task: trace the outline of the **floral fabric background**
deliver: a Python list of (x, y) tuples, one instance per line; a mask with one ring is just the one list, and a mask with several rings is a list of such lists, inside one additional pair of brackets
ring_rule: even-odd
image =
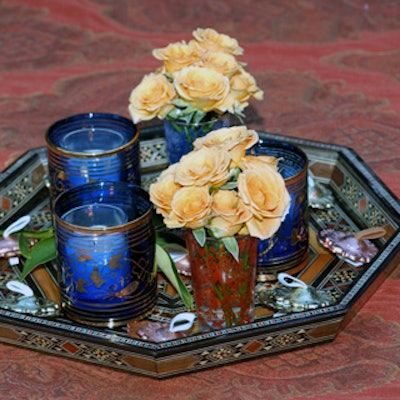
[[(245, 110), (247, 126), (253, 129), (333, 143), (353, 148), (396, 195), (400, 196), (400, 4), (393, 0), (323, 0), (220, 0), (189, 1), (119, 0), (0, 0), (0, 164), (2, 170), (30, 148), (44, 145), (44, 132), (55, 120), (77, 113), (95, 111), (116, 113), (127, 116), (129, 94), (145, 75), (160, 65), (151, 55), (151, 50), (185, 38), (190, 39), (192, 31), (198, 27), (211, 27), (238, 39), (243, 49), (247, 68), (264, 92), (264, 100), (254, 102)], [(0, 393), (7, 393), (7, 399), (188, 399), (364, 399), (394, 399), (400, 397), (400, 313), (398, 303), (400, 297), (399, 272), (398, 268), (386, 280), (333, 343), (275, 356), (268, 357), (174, 378), (158, 381), (0, 344)]]

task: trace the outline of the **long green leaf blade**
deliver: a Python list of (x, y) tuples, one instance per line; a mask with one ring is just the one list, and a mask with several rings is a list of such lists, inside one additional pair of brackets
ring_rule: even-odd
[(28, 237), (25, 236), (20, 234), (18, 236), (18, 246), (21, 254), (27, 259), (31, 257), (30, 242), (28, 238)]
[(26, 259), (21, 275), (20, 280), (24, 280), (28, 274), (32, 272), (36, 267), (49, 261), (53, 259), (57, 256), (57, 252), (56, 245), (54, 237), (49, 238), (40, 240), (30, 251), (30, 257)]
[(161, 271), (163, 272), (168, 280), (177, 291), (183, 302), (188, 309), (193, 309), (193, 299), (191, 295), (184, 284), (179, 274), (176, 269), (175, 265), (168, 252), (164, 248), (157, 244), (156, 245), (156, 262)]

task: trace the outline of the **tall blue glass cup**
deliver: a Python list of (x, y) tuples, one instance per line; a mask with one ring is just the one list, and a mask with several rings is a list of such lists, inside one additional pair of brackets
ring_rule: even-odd
[(140, 163), (139, 132), (134, 124), (128, 119), (118, 115), (103, 113), (88, 113), (71, 116), (56, 122), (48, 129), (46, 136), (49, 172), (50, 190), (52, 204), (59, 194), (68, 189), (83, 184), (100, 181), (123, 181), (137, 185), (141, 184)]
[(308, 220), (308, 199), (307, 180), (308, 160), (306, 154), (298, 147), (289, 143), (270, 139), (263, 139), (251, 149), (251, 154), (273, 156), (279, 159), (278, 170), (283, 177), (291, 199), (289, 210), (279, 229), (270, 239), (264, 240), (259, 240), (258, 249), (258, 260), (257, 258), (258, 269), (267, 272), (277, 272), (291, 270), (297, 267), (307, 258), (308, 252), (309, 235)]
[(54, 204), (54, 222), (60, 270), (59, 280), (63, 309), (69, 318), (78, 322), (91, 325), (112, 327), (124, 324), (131, 319), (144, 316), (151, 311), (155, 304), (157, 293), (157, 281), (154, 270), (155, 235), (152, 223), (152, 208), (147, 192), (140, 187), (122, 182), (100, 182), (81, 185), (66, 191), (59, 195)]

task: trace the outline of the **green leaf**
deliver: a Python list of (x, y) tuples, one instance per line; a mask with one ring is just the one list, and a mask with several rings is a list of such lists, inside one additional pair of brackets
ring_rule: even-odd
[(54, 232), (53, 228), (49, 228), (49, 229), (35, 231), (31, 230), (23, 230), (19, 232), (20, 233), (18, 234), (31, 239), (43, 239), (50, 238), (54, 237)]
[(166, 244), (170, 244), (174, 243), (183, 246), (185, 246), (185, 240), (181, 237), (169, 231), (161, 230), (163, 231), (157, 231), (156, 229), (156, 242), (162, 246)]
[(219, 228), (213, 225), (210, 225), (208, 229), (210, 236), (214, 237), (215, 238), (221, 238), (223, 234), (223, 231)]
[(163, 247), (158, 244), (156, 244), (155, 262), (175, 289), (176, 289), (183, 302), (188, 309), (193, 309), (193, 299), (191, 295), (184, 284), (178, 272), (177, 272), (175, 264), (167, 251)]
[(21, 234), (19, 234), (18, 237), (18, 243), (19, 249), (22, 255), (26, 258), (30, 258), (31, 254), (30, 253), (31, 249), (30, 248), (30, 242), (29, 238)]
[(168, 251), (170, 253), (175, 251), (183, 254), (184, 253), (186, 254), (187, 252), (186, 247), (176, 243), (166, 243), (164, 246), (164, 250)]
[[(22, 230), (14, 232), (12, 235), (16, 235), (20, 236), (21, 235), (27, 238), (34, 239), (40, 239), (49, 238), (54, 236), (54, 232), (53, 228), (47, 228), (49, 229), (41, 230)], [(3, 235), (4, 231), (0, 231), (0, 235)]]
[(27, 258), (22, 271), (20, 279), (22, 282), (26, 277), (26, 276), (34, 270), (37, 266), (45, 263), (54, 259), (57, 255), (56, 245), (54, 236), (41, 240), (35, 244), (32, 248), (30, 252), (29, 258)]
[(219, 189), (226, 190), (231, 190), (236, 189), (238, 185), (236, 181), (231, 181), (233, 182), (228, 182), (221, 186)]
[(181, 98), (177, 98), (174, 100), (174, 104), (179, 108), (183, 108), (190, 107), (190, 105), (182, 99)]
[(231, 179), (234, 179), (232, 180), (237, 181), (238, 177), (242, 171), (241, 170), (239, 167), (235, 167), (237, 168), (234, 168), (232, 172)]
[(224, 244), (225, 247), (231, 254), (238, 263), (239, 259), (239, 249), (238, 244), (236, 238), (231, 236), (232, 237), (224, 237), (221, 239)]
[(161, 229), (165, 227), (165, 225), (163, 221), (163, 217), (155, 212), (153, 212), (152, 215), (152, 222), (157, 233), (158, 228), (159, 229)]
[(200, 228), (192, 230), (193, 235), (196, 240), (201, 247), (203, 247), (205, 243), (206, 239), (206, 232), (204, 227), (203, 227), (201, 228)]

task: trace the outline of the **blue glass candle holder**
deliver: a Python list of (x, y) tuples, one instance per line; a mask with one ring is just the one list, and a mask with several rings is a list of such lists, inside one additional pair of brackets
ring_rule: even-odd
[(140, 187), (123, 182), (99, 182), (79, 186), (63, 192), (56, 200), (54, 206), (54, 222), (60, 271), (59, 282), (64, 312), (71, 320), (90, 325), (111, 327), (121, 325), (134, 318), (142, 317), (151, 311), (155, 305), (157, 294), (157, 281), (154, 270), (155, 235), (152, 223), (152, 208), (147, 192)]
[(211, 131), (223, 128), (229, 126), (230, 122), (229, 115), (224, 115), (217, 119), (197, 124), (184, 122), (179, 120), (174, 120), (174, 121), (166, 119), (164, 122), (164, 127), (167, 155), (169, 164), (173, 164), (179, 161), (182, 156), (193, 150), (193, 143), (197, 138), (202, 137)]
[(258, 249), (258, 269), (270, 272), (286, 271), (297, 267), (307, 258), (308, 252), (309, 235), (308, 222), (308, 199), (307, 180), (308, 160), (306, 154), (298, 147), (289, 143), (273, 140), (263, 139), (251, 149), (251, 154), (273, 156), (279, 159), (278, 170), (283, 177), (291, 200), (289, 210), (279, 229), (271, 238), (264, 240), (259, 240)]
[(126, 118), (114, 114), (98, 113), (89, 113), (71, 116), (56, 122), (49, 128), (46, 134), (50, 188), (52, 203), (61, 192), (82, 184), (100, 181), (123, 181), (137, 185), (141, 184), (140, 162), (139, 132), (134, 124)]

